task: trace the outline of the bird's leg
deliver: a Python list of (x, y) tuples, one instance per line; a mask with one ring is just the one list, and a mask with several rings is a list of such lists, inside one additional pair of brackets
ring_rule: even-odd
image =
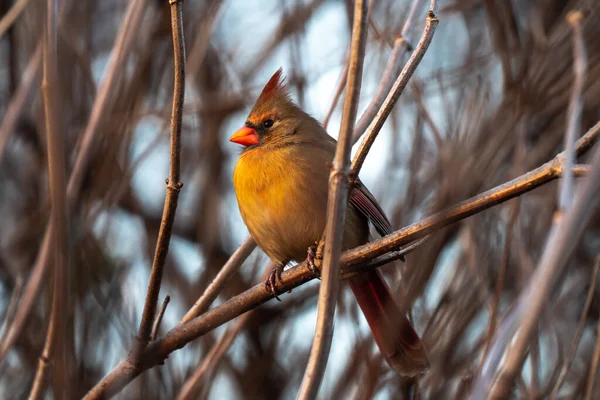
[(281, 301), (277, 295), (281, 293), (276, 287), (276, 282), (282, 282), (281, 275), (284, 269), (284, 263), (275, 263), (275, 264), (271, 271), (268, 275), (266, 281), (265, 279), (265, 284), (268, 291), (279, 301)]
[(321, 270), (320, 269), (322, 258), (322, 249), (318, 248), (319, 243), (317, 240), (314, 245), (310, 246), (307, 251), (307, 256), (306, 260), (309, 269), (320, 279)]

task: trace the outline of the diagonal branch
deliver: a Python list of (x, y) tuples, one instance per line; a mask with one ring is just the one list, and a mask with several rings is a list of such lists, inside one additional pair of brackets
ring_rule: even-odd
[(220, 270), (212, 282), (211, 282), (202, 295), (185, 315), (178, 324), (178, 326), (191, 320), (206, 311), (216, 298), (229, 277), (230, 277), (252, 252), (256, 247), (256, 243), (252, 237), (248, 236)]
[(374, 120), (367, 132), (365, 137), (361, 143), (352, 164), (353, 175), (357, 176), (372, 145), (396, 103), (409, 81), (423, 57), (431, 42), (439, 21), (436, 14), (437, 8), (437, 0), (432, 0), (429, 9), (425, 28), (418, 44), (402, 71), (394, 83), (392, 88), (385, 99)]
[[(373, 98), (362, 115), (354, 128), (353, 135), (353, 142), (357, 142), (360, 137), (366, 130), (374, 119), (392, 88), (395, 77), (406, 52), (412, 50), (412, 43), (415, 23), (418, 16), (417, 11), (422, 9), (426, 0), (413, 0), (411, 7), (404, 25), (400, 34), (395, 40), (392, 51), (384, 69), (383, 75)], [(437, 13), (431, 6), (430, 9)]]
[(592, 302), (596, 288), (598, 273), (600, 266), (600, 254), (598, 254), (592, 270), (592, 275), (590, 279), (588, 291), (586, 299), (570, 349), (566, 359), (565, 359), (559, 376), (549, 397), (550, 400), (554, 400), (556, 397), (565, 379), (574, 357), (581, 338)]

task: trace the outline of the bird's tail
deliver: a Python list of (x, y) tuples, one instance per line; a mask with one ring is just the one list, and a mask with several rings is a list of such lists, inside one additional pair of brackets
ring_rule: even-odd
[(408, 320), (395, 301), (387, 285), (378, 270), (372, 270), (356, 276), (349, 281), (351, 288), (370, 327), (379, 349), (389, 365), (402, 376), (416, 376), (426, 371), (429, 367), (427, 353), (419, 337)]

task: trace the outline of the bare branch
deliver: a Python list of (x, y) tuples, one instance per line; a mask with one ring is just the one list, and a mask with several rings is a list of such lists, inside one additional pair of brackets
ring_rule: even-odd
[(570, 206), (573, 196), (573, 168), (575, 160), (574, 153), (574, 143), (580, 132), (581, 116), (583, 105), (582, 95), (586, 77), (587, 61), (587, 56), (583, 39), (581, 23), (582, 15), (581, 11), (573, 11), (566, 17), (573, 30), (574, 58), (573, 67), (574, 77), (574, 81), (570, 99), (568, 113), (567, 130), (565, 136), (565, 167), (567, 171), (564, 175), (560, 185), (559, 208), (563, 212)]
[(318, 302), (317, 324), (308, 362), (297, 398), (303, 400), (314, 399), (317, 395), (328, 360), (333, 332), (334, 318), (336, 303), (339, 287), (339, 281), (340, 259), (349, 188), (350, 174), (349, 168), (352, 143), (352, 130), (355, 123), (360, 93), (367, 32), (367, 0), (355, 0), (351, 47), (349, 57), (346, 95), (343, 108), (341, 127), (332, 168), (329, 179), (329, 188), (325, 234), (325, 246)]
[(412, 43), (415, 23), (418, 16), (417, 11), (423, 8), (425, 0), (414, 0), (412, 4), (406, 20), (401, 32), (400, 36), (395, 39), (392, 51), (384, 70), (382, 77), (375, 94), (371, 102), (355, 126), (353, 133), (353, 142), (356, 143), (369, 126), (380, 109), (384, 101), (390, 92), (398, 70), (404, 58), (406, 51), (412, 51), (413, 48)]
[(30, 0), (17, 0), (11, 7), (5, 15), (4, 15), (0, 21), (0, 40), (4, 34), (12, 25), (16, 21), (28, 4)]
[(167, 295), (164, 300), (159, 311), (155, 320), (153, 326), (150, 339), (152, 341), (156, 340), (157, 335), (160, 328), (160, 325), (167, 307), (170, 301), (170, 297), (171, 296)]
[(214, 279), (208, 286), (202, 295), (185, 315), (178, 324), (179, 326), (191, 320), (206, 311), (219, 294), (227, 280), (244, 262), (256, 247), (256, 243), (252, 237), (248, 236), (236, 251), (232, 255), (223, 267), (219, 271), (217, 275)]
[(180, 173), (181, 133), (185, 87), (185, 48), (182, 17), (182, 0), (168, 0), (171, 7), (171, 24), (174, 52), (174, 87), (171, 123), (170, 158), (170, 164), (169, 177), (166, 182), (167, 188), (162, 220), (159, 231), (147, 293), (146, 299), (138, 333), (132, 354), (135, 359), (146, 346), (150, 339), (152, 324), (155, 316), (162, 279), (163, 270), (168, 252), (172, 229), (174, 223), (180, 189), (183, 185), (180, 181)]
[(599, 319), (596, 330), (596, 340), (595, 347), (591, 363), (589, 370), (589, 374), (587, 383), (586, 390), (585, 400), (592, 400), (595, 379), (599, 363), (600, 363), (600, 319)]
[(218, 342), (213, 346), (208, 354), (204, 358), (202, 362), (182, 387), (177, 397), (177, 400), (186, 400), (195, 398), (195, 391), (200, 381), (208, 375), (215, 367), (218, 362), (228, 350), (241, 330), (245, 327), (253, 312), (249, 312), (240, 317), (235, 326), (228, 328), (226, 332), (222, 335)]
[[(0, 160), (2, 160), (4, 149), (6, 145), (10, 134), (14, 129), (16, 123), (24, 107), (33, 93), (34, 83), (37, 82), (42, 65), (42, 57), (43, 37), (38, 44), (33, 54), (29, 60), (23, 74), (21, 82), (17, 91), (11, 100), (4, 114), (0, 123)], [(59, 28), (63, 25), (65, 17), (66, 11), (70, 6), (72, 0), (66, 0), (60, 3), (58, 20)], [(11, 10), (17, 7), (17, 4), (25, 4), (21, 1), (14, 4)], [(3, 358), (0, 353), (0, 360)], [(8, 13), (4, 16), (8, 18)]]
[(29, 398), (35, 400), (44, 397), (45, 385), (50, 368), (51, 361), (56, 358), (56, 365), (55, 372), (58, 376), (59, 387), (55, 387), (55, 398), (63, 398), (67, 387), (68, 371), (63, 346), (67, 308), (68, 294), (66, 290), (67, 284), (69, 258), (68, 249), (68, 223), (66, 189), (66, 172), (62, 130), (60, 118), (60, 112), (57, 108), (60, 103), (57, 70), (57, 30), (56, 15), (58, 3), (56, 0), (47, 0), (47, 11), (45, 38), (43, 49), (43, 77), (42, 86), (48, 154), (48, 163), (50, 194), (52, 209), (51, 213), (54, 263), (53, 296), (50, 320), (43, 352), (39, 359), (39, 364)]
[(365, 137), (361, 143), (352, 164), (353, 176), (357, 176), (371, 147), (385, 122), (423, 57), (430, 44), (439, 21), (436, 15), (437, 5), (437, 0), (431, 0), (430, 7), (427, 18), (426, 25), (420, 40), (415, 50), (409, 59), (376, 115), (375, 119), (368, 130)]
[(330, 119), (337, 105), (338, 101), (342, 94), (346, 85), (346, 81), (348, 73), (348, 67), (349, 65), (347, 59), (344, 63), (344, 67), (341, 73), (338, 81), (338, 85), (331, 105), (323, 120), (322, 125), (325, 130), (326, 130)]
[(560, 374), (549, 397), (551, 400), (555, 399), (561, 386), (565, 379), (574, 357), (582, 334), (595, 291), (598, 274), (600, 267), (600, 253), (596, 258), (591, 277), (585, 304), (583, 308), (573, 340), (567, 357), (564, 361)]

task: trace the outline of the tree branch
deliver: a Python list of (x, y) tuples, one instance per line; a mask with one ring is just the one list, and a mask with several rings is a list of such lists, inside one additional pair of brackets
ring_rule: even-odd
[(233, 272), (239, 268), (256, 247), (256, 243), (252, 237), (248, 236), (220, 270), (212, 282), (208, 286), (202, 295), (176, 326), (180, 326), (198, 316), (207, 310), (218, 295), (226, 282)]
[(429, 9), (425, 28), (418, 44), (402, 71), (398, 77), (378, 112), (373, 123), (368, 130), (365, 137), (361, 143), (352, 164), (353, 177), (357, 177), (359, 172), (370, 149), (380, 131), (396, 103), (422, 59), (430, 44), (439, 21), (437, 17), (437, 0), (432, 0)]
[(353, 135), (353, 142), (356, 143), (371, 123), (391, 90), (395, 77), (403, 59), (406, 51), (413, 51), (412, 41), (415, 23), (418, 16), (417, 11), (422, 9), (426, 0), (414, 0), (412, 4), (405, 23), (399, 36), (395, 39), (392, 51), (386, 65), (380, 82), (377, 88), (375, 95), (354, 128)]
[(24, 10), (28, 4), (30, 0), (17, 0), (0, 20), (0, 40), (4, 34), (18, 18)]
[(68, 380), (68, 369), (65, 357), (63, 344), (65, 327), (65, 318), (68, 294), (66, 289), (69, 259), (68, 250), (68, 221), (66, 199), (66, 176), (65, 157), (60, 117), (60, 112), (56, 109), (60, 103), (57, 70), (57, 29), (56, 22), (57, 0), (47, 0), (45, 37), (43, 49), (43, 75), (42, 86), (47, 144), (50, 198), (52, 208), (51, 212), (54, 262), (54, 275), (52, 291), (53, 295), (50, 319), (44, 347), (30, 394), (29, 399), (34, 400), (43, 398), (47, 379), (53, 357), (57, 359), (55, 372), (58, 377), (54, 393), (54, 397), (58, 399), (64, 398)]
[(582, 32), (581, 21), (582, 15), (580, 11), (569, 13), (568, 21), (573, 30), (574, 58), (573, 68), (574, 72), (574, 81), (568, 111), (567, 131), (564, 139), (565, 147), (565, 167), (567, 171), (564, 175), (560, 185), (559, 208), (563, 212), (568, 208), (572, 201), (573, 195), (573, 181), (574, 175), (573, 171), (574, 163), (574, 145), (576, 138), (580, 135), (581, 115), (583, 105), (582, 94), (586, 78), (587, 58)]
[(598, 366), (600, 362), (600, 318), (597, 323), (596, 332), (596, 341), (594, 351), (590, 365), (588, 378), (586, 387), (586, 391), (585, 400), (592, 400), (593, 394), (594, 384), (596, 380), (595, 378), (597, 373)]
[(316, 398), (328, 360), (333, 332), (335, 308), (339, 287), (339, 280), (340, 258), (348, 197), (350, 176), (349, 166), (352, 143), (352, 130), (355, 123), (360, 93), (367, 32), (367, 0), (355, 0), (352, 39), (350, 50), (348, 67), (347, 87), (342, 116), (342, 121), (333, 166), (329, 179), (329, 190), (327, 208), (327, 219), (325, 231), (325, 246), (318, 302), (317, 324), (308, 362), (297, 398), (304, 400)]
[(183, 185), (180, 181), (180, 159), (181, 147), (180, 143), (185, 89), (185, 49), (182, 16), (182, 0), (168, 0), (171, 7), (171, 23), (174, 51), (174, 88), (171, 123), (170, 156), (170, 164), (169, 177), (166, 181), (167, 187), (165, 202), (149, 282), (145, 304), (136, 341), (132, 350), (132, 354), (135, 360), (147, 345), (150, 339), (152, 324), (155, 317), (163, 270), (168, 252), (172, 229), (174, 222), (180, 189)]
[(572, 344), (566, 359), (565, 359), (559, 376), (549, 397), (550, 400), (555, 399), (561, 386), (565, 379), (577, 349), (585, 324), (594, 295), (596, 287), (598, 272), (600, 268), (600, 254), (598, 254), (593, 268), (585, 304), (583, 308)]
[(170, 301), (170, 297), (168, 294), (163, 301), (163, 302), (155, 319), (152, 329), (150, 340), (155, 341), (158, 334), (163, 317), (167, 307)]

